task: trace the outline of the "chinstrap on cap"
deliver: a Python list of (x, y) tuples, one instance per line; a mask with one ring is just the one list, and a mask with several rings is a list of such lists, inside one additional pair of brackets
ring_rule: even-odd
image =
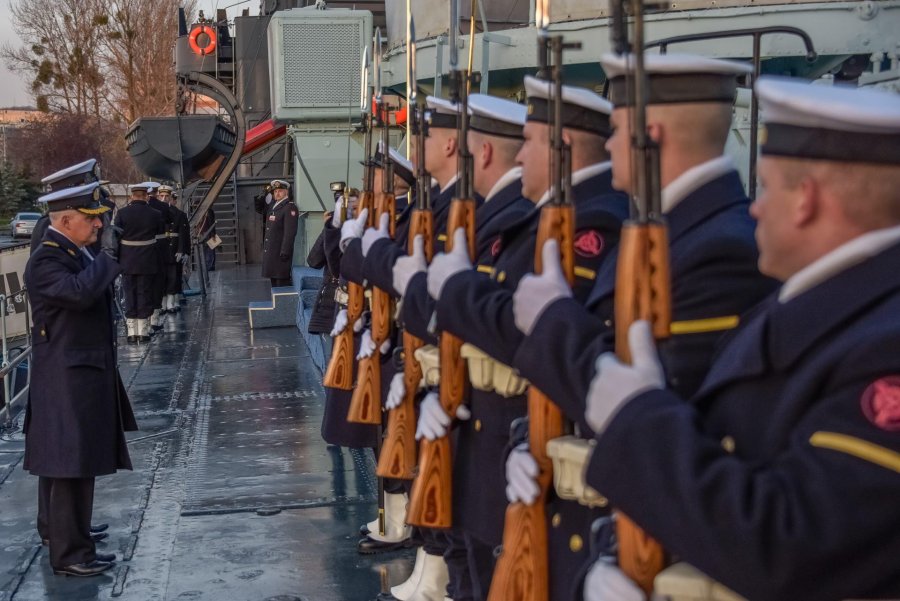
[(99, 172), (96, 159), (92, 158), (77, 164), (67, 167), (43, 178), (40, 183), (47, 187), (50, 192), (55, 191), (65, 188), (77, 186), (82, 186), (99, 180)]
[[(706, 103), (733, 103), (736, 94), (738, 77), (748, 75), (753, 68), (748, 64), (687, 54), (645, 54), (645, 66), (648, 81), (647, 104)], [(608, 52), (599, 61), (609, 80), (609, 98), (616, 107), (634, 106), (635, 98), (630, 98), (626, 75), (634, 72), (635, 64), (633, 55), (617, 55)]]
[(775, 77), (763, 77), (756, 83), (756, 90), (760, 103), (763, 126), (760, 132), (760, 150), (763, 155), (838, 161), (900, 165), (900, 96), (893, 93), (843, 86), (814, 85), (801, 80)]
[(99, 215), (111, 210), (99, 202), (101, 194), (99, 182), (93, 182), (85, 185), (66, 188), (45, 195), (38, 198), (38, 202), (46, 205), (48, 212), (56, 212), (66, 210), (75, 210), (88, 215)]
[[(563, 85), (562, 90), (562, 114), (564, 127), (580, 130), (608, 137), (611, 133), (609, 122), (609, 116), (612, 110), (612, 104), (601, 96), (588, 89)], [(524, 82), (528, 99), (527, 112), (527, 121), (549, 123), (553, 109), (550, 100), (555, 97), (554, 84), (549, 81), (526, 75)]]
[(470, 119), (469, 125), (471, 129), (488, 135), (513, 138), (522, 138), (522, 129), (525, 123), (527, 115), (527, 106), (508, 100), (478, 93), (469, 95), (468, 104)]

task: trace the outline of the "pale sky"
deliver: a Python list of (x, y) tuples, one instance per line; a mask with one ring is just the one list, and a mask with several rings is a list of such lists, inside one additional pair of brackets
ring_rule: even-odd
[[(9, 71), (3, 61), (0, 59), (0, 108), (16, 105), (24, 105), (33, 106), (34, 102), (29, 93), (27, 83), (16, 74)], [(10, 5), (18, 0), (0, 0), (0, 45), (10, 42), (16, 45), (21, 44), (12, 26), (10, 15)], [(228, 7), (239, 0), (200, 0), (199, 8), (205, 11), (207, 17), (214, 16), (216, 7)], [(259, 0), (251, 0), (226, 9), (230, 19), (239, 14), (245, 8), (250, 8), (250, 14), (259, 14)], [(49, 10), (55, 3), (51, 0), (47, 0), (46, 6)]]

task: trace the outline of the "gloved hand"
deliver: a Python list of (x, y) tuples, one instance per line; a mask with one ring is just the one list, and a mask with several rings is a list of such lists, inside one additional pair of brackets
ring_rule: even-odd
[(543, 270), (540, 275), (532, 274), (527, 275), (522, 278), (513, 296), (513, 312), (517, 328), (525, 334), (530, 334), (539, 318), (547, 307), (558, 299), (572, 296), (572, 291), (563, 273), (559, 253), (558, 243), (554, 238), (545, 242), (542, 248), (542, 260)]
[(175, 258), (176, 263), (182, 262), (183, 260), (183, 253), (177, 252), (176, 251)]
[(424, 249), (424, 240), (421, 235), (417, 235), (413, 241), (414, 250), (412, 255), (402, 256), (397, 259), (392, 269), (393, 281), (393, 287), (402, 297), (405, 293), (409, 283), (413, 277), (418, 273), (425, 272), (427, 268)]
[(391, 410), (399, 407), (402, 402), (406, 392), (404, 378), (404, 373), (400, 372), (395, 374), (392, 379), (390, 385), (386, 400), (384, 405), (386, 410)]
[(348, 313), (346, 309), (341, 309), (336, 315), (332, 330), (329, 336), (335, 337), (342, 333), (348, 324)]
[(101, 251), (117, 262), (119, 254), (121, 237), (123, 232), (123, 229), (111, 223), (103, 227), (101, 234)]
[(624, 364), (611, 352), (602, 354), (596, 361), (596, 374), (591, 383), (587, 397), (586, 420), (596, 433), (601, 433), (619, 408), (636, 396), (651, 389), (660, 389), (665, 387), (665, 378), (663, 369), (659, 359), (649, 322), (641, 320), (633, 323), (629, 328), (628, 340), (632, 358), (632, 365)]
[(286, 253), (280, 253), (279, 255), (279, 259), (283, 261), (285, 261), (289, 259), (290, 257), (290, 255)]
[[(423, 437), (432, 441), (447, 435), (449, 426), (452, 420), (444, 410), (439, 399), (438, 392), (429, 392), (420, 404), (420, 413), (415, 437), (418, 441)], [(457, 419), (464, 420), (470, 419), (471, 413), (465, 405), (460, 405), (456, 412)]]
[(387, 212), (381, 215), (378, 228), (368, 228), (363, 235), (362, 240), (362, 250), (363, 256), (366, 256), (373, 245), (376, 241), (389, 238), (389, 230), (390, 216)]
[(375, 351), (375, 343), (372, 338), (370, 329), (367, 329), (363, 332), (360, 347), (357, 357), (358, 360), (364, 359), (372, 356)]
[(188, 253), (184, 253), (181, 260), (184, 265), (188, 264), (190, 260), (190, 254)]
[(506, 492), (507, 499), (511, 503), (521, 502), (527, 505), (532, 505), (538, 497), (539, 491), (537, 479), (539, 472), (538, 464), (530, 452), (528, 443), (524, 443), (515, 447), (508, 457), (506, 463), (506, 477), (507, 481)]
[(366, 221), (368, 217), (368, 209), (363, 209), (355, 219), (348, 219), (341, 227), (341, 238), (339, 244), (341, 251), (344, 252), (348, 244), (354, 239), (362, 237), (365, 229)]
[(453, 250), (449, 253), (440, 253), (433, 260), (428, 269), (427, 286), (429, 294), (435, 299), (439, 299), (443, 286), (449, 278), (458, 273), (473, 268), (468, 253), (468, 246), (464, 228), (457, 228), (453, 235), (454, 239)]
[(339, 197), (335, 203), (335, 208), (332, 214), (331, 219), (331, 223), (332, 227), (337, 228), (341, 227), (342, 223), (341, 218), (343, 203), (343, 197)]
[(584, 586), (584, 601), (645, 601), (646, 597), (643, 591), (617, 567), (600, 559), (590, 569), (585, 579)]

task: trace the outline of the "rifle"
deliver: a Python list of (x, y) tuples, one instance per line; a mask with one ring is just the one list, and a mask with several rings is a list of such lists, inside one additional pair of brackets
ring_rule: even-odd
[[(382, 424), (382, 418), (380, 406), (381, 392), (381, 346), (388, 339), (391, 329), (392, 300), (389, 292), (373, 287), (370, 301), (371, 315), (371, 336), (376, 348), (372, 355), (358, 361), (357, 384), (352, 396), (347, 418), (348, 422), (371, 424)], [(392, 162), (390, 158), (389, 133), (389, 108), (383, 104), (383, 95), (381, 85), (381, 36), (380, 29), (376, 29), (373, 53), (374, 61), (375, 97), (376, 117), (382, 133), (382, 153), (383, 167), (382, 190), (374, 196), (374, 211), (370, 211), (376, 228), (383, 214), (389, 214), (390, 237), (394, 235), (396, 206), (394, 194)]]
[[(323, 379), (324, 386), (348, 391), (353, 388), (354, 334), (353, 326), (361, 317), (364, 311), (365, 299), (363, 286), (348, 281), (347, 326), (334, 340), (333, 351)], [(372, 129), (370, 121), (369, 100), (371, 96), (369, 82), (369, 51), (368, 46), (364, 52), (362, 63), (362, 79), (360, 103), (363, 115), (363, 125), (365, 132), (364, 150), (366, 154), (364, 173), (365, 190), (362, 194), (358, 206), (358, 212), (367, 207), (371, 218), (372, 210), (372, 188), (371, 147)], [(346, 193), (342, 216), (346, 219), (347, 200)]]
[[(562, 413), (549, 397), (532, 385), (527, 392), (530, 451), (540, 469), (537, 479), (539, 495), (533, 504), (516, 503), (508, 506), (505, 517), (502, 551), (495, 569), (488, 600), (545, 601), (549, 600), (549, 563), (546, 500), (552, 481), (552, 462), (547, 452), (547, 442), (564, 434), (564, 421)], [(575, 211), (571, 199), (571, 161), (570, 150), (563, 140), (562, 99), (562, 58), (564, 50), (580, 48), (580, 44), (565, 44), (562, 36), (549, 36), (546, 0), (539, 4), (537, 22), (540, 26), (539, 45), (539, 59), (542, 75), (553, 88), (549, 98), (552, 103), (550, 171), (551, 201), (542, 208), (536, 240), (534, 265), (536, 273), (542, 273), (542, 253), (545, 242), (552, 239), (558, 242), (563, 272), (570, 286), (574, 283), (575, 257), (574, 253)]]
[[(473, 192), (473, 161), (467, 145), (468, 125), (468, 90), (470, 75), (469, 70), (460, 70), (458, 66), (458, 0), (450, 0), (450, 58), (451, 98), (459, 107), (457, 136), (459, 177), (457, 183), (456, 197), (452, 201), (448, 215), (446, 252), (453, 251), (454, 233), (459, 227), (465, 230), (470, 261), (475, 258), (475, 217), (476, 205)], [(452, 462), (449, 436), (431, 441), (423, 439), (420, 446), (418, 475), (413, 484), (407, 516), (407, 523), (426, 528), (449, 528), (452, 524)], [(462, 339), (445, 332), (440, 335), (439, 350), (441, 375), (439, 389), (440, 402), (445, 412), (453, 417), (468, 393), (467, 365), (461, 355)], [(474, 47), (470, 40), (470, 54)]]
[[(671, 298), (667, 227), (662, 217), (659, 166), (659, 147), (647, 134), (646, 112), (648, 83), (644, 62), (643, 0), (615, 0), (612, 44), (615, 51), (634, 61), (634, 70), (626, 69), (627, 95), (635, 101), (631, 116), (632, 152), (632, 218), (622, 227), (616, 277), (615, 302), (616, 353), (623, 362), (631, 362), (627, 331), (634, 321), (642, 319), (650, 321), (655, 339), (668, 338), (671, 321)], [(652, 593), (655, 576), (665, 567), (665, 553), (661, 546), (622, 513), (616, 511), (616, 532), (619, 567), (648, 594)], [(626, 8), (630, 8), (633, 18), (634, 41), (629, 43), (625, 16)]]
[[(412, 480), (415, 474), (416, 456), (415, 427), (416, 429), (414, 401), (420, 381), (423, 375), (421, 366), (415, 358), (415, 351), (426, 344), (422, 340), (404, 330), (403, 335), (404, 397), (400, 405), (389, 412), (386, 432), (376, 472), (378, 476), (399, 479)], [(407, 105), (412, 132), (416, 137), (416, 206), (411, 216), (408, 240), (408, 254), (413, 255), (415, 236), (422, 236), (427, 263), (431, 260), (433, 253), (433, 218), (430, 202), (430, 176), (424, 168), (425, 111), (416, 105), (418, 100), (415, 57), (416, 50), (414, 21), (410, 13), (408, 25), (407, 80), (412, 85)]]

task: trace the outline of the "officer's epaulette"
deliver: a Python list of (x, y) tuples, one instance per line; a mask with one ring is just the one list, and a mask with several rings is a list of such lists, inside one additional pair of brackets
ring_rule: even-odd
[(58, 248), (61, 246), (56, 242), (47, 240), (42, 242), (43, 245)]

